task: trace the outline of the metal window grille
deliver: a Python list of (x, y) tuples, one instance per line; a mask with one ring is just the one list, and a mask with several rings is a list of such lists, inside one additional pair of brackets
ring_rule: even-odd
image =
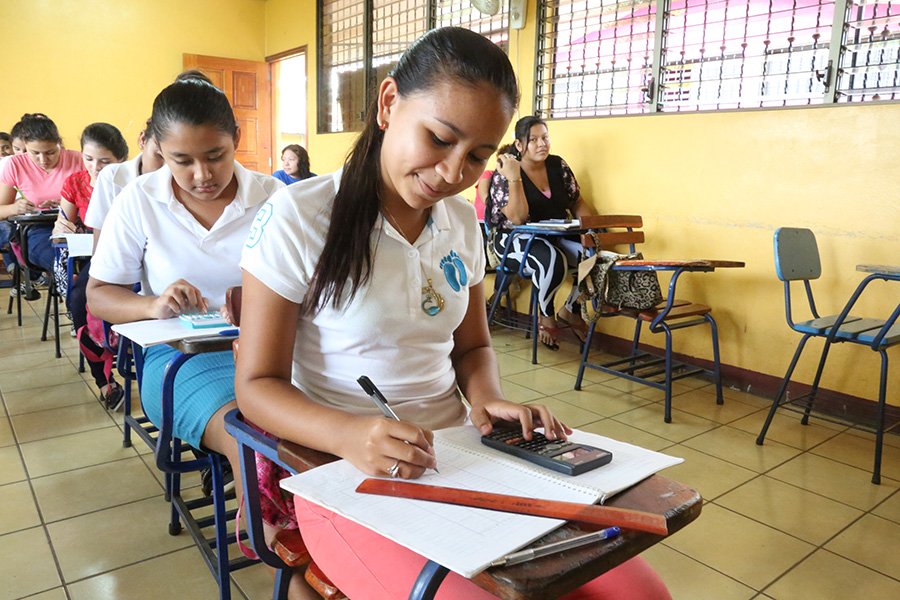
[(837, 89), (839, 102), (852, 102), (900, 99), (900, 2), (863, 0), (848, 2), (848, 15), (845, 27), (845, 35), (838, 74)]
[(824, 100), (832, 25), (834, 18), (834, 2), (817, 0), (675, 0), (668, 3), (662, 53), (658, 100), (661, 111), (675, 111), (821, 104)]
[(373, 85), (377, 85), (394, 67), (402, 54), (415, 40), (427, 31), (427, 0), (373, 0), (373, 43), (372, 64), (374, 72), (371, 79)]
[(538, 36), (538, 71), (536, 81), (536, 109), (541, 116), (555, 118), (642, 113), (652, 110), (645, 99), (652, 70), (657, 1), (563, 0), (542, 2)]
[(319, 132), (330, 132), (360, 130), (362, 126), (362, 116), (366, 107), (366, 91), (365, 2), (361, 0), (323, 0), (319, 7), (320, 20), (318, 92)]
[(501, 0), (499, 12), (493, 16), (482, 13), (472, 6), (471, 0), (433, 0), (434, 27), (453, 26), (460, 26), (479, 33), (488, 38), (506, 52), (508, 52), (509, 6), (509, 0)]

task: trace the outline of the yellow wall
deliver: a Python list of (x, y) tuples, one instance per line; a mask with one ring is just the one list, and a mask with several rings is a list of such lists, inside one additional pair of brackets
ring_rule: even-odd
[(182, 70), (182, 53), (192, 53), (262, 61), (265, 55), (265, 0), (3, 0), (0, 4), (0, 21), (3, 25), (3, 48), (0, 52), (0, 64), (3, 81), (0, 91), (0, 130), (8, 130), (24, 112), (45, 112), (56, 122), (68, 147), (78, 149), (80, 133), (84, 126), (95, 121), (108, 121), (122, 130), (134, 156), (137, 147), (136, 138), (150, 113), (153, 97)]
[[(747, 268), (685, 277), (680, 295), (712, 305), (719, 324), (723, 363), (781, 378), (799, 337), (788, 330), (784, 317), (782, 287), (773, 272), (772, 232), (781, 225), (809, 227), (817, 234), (823, 265), (823, 277), (815, 286), (822, 312), (837, 312), (864, 275), (855, 271), (857, 263), (900, 264), (900, 169), (895, 168), (900, 137), (900, 103), (875, 105), (625, 117), (554, 121), (549, 124), (555, 153), (564, 156), (576, 173), (586, 198), (602, 213), (642, 213), (648, 240), (644, 250), (648, 257), (696, 258), (705, 257), (746, 261)], [(310, 50), (309, 147), (317, 173), (338, 167), (354, 138), (351, 134), (315, 134), (315, 1), (270, 0), (267, 4), (267, 55), (306, 43)], [(838, 346), (832, 352), (824, 380), (825, 387), (869, 399), (876, 398), (878, 356), (860, 347)], [(532, 108), (535, 1), (529, 3), (527, 28), (511, 32), (510, 57), (519, 74), (523, 95), (520, 114), (529, 114)], [(896, 283), (874, 285), (854, 313), (887, 316), (900, 299), (900, 287)], [(707, 333), (700, 328), (676, 333), (676, 351), (711, 359)], [(821, 346), (812, 341), (796, 376), (801, 381), (812, 382), (814, 354)], [(602, 330), (628, 338), (631, 328), (607, 319)], [(898, 405), (896, 364), (891, 373), (895, 391), (889, 401)], [(287, 18), (297, 14), (309, 15), (308, 19)]]

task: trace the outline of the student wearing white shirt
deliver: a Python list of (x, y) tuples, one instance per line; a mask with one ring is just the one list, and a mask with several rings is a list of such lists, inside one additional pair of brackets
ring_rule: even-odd
[[(497, 420), (519, 421), (529, 437), (532, 427), (544, 427), (548, 439), (564, 438), (569, 431), (544, 405), (514, 403), (504, 399), (485, 315), (482, 242), (474, 209), (457, 194), (474, 184), (508, 127), (519, 99), (515, 76), (507, 56), (485, 37), (465, 29), (449, 27), (432, 30), (410, 46), (378, 90), (377, 102), (341, 173), (304, 180), (276, 194), (257, 216), (240, 264), (244, 270), (241, 327), (241, 357), (235, 379), (239, 406), (249, 420), (275, 436), (343, 457), (366, 474), (414, 479), (441, 463), (434, 455), (432, 429), (461, 424), (467, 415), (460, 396), (469, 401), (471, 425), (488, 434)], [(323, 508), (295, 498), (297, 524), (314, 561), (342, 592), (351, 598), (384, 599), (406, 597), (425, 558)], [(669, 598), (664, 586), (644, 561), (633, 560), (571, 593), (567, 598)], [(464, 578), (450, 572), (440, 589), (441, 597), (467, 599), (494, 597)], [(385, 419), (355, 382), (361, 375), (368, 375), (390, 400), (401, 421)], [(299, 595), (300, 586), (295, 576), (290, 591)]]
[[(257, 211), (272, 193), (284, 185), (269, 176), (246, 170), (233, 160), (240, 135), (230, 104), (221, 91), (205, 81), (189, 79), (177, 81), (163, 90), (154, 101), (150, 131), (166, 164), (156, 172), (136, 179), (120, 193), (107, 216), (92, 264), (87, 300), (94, 314), (112, 323), (171, 318), (186, 313), (219, 309), (223, 305), (227, 288), (240, 284), (239, 258), (243, 244)], [(235, 441), (224, 431), (224, 414), (235, 406), (233, 385), (234, 365), (231, 351), (200, 355), (185, 363), (175, 381), (174, 435), (195, 447), (219, 451), (236, 467), (238, 458)], [(141, 395), (144, 412), (157, 425), (161, 419), (161, 384), (166, 364), (174, 351), (170, 346), (153, 346), (145, 351)], [(141, 282), (141, 294), (132, 292), (133, 284)], [(242, 491), (236, 476), (237, 492)]]

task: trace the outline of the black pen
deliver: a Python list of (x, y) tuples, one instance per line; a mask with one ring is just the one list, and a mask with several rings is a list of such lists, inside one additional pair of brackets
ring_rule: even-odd
[(616, 537), (620, 532), (620, 527), (611, 527), (580, 536), (513, 553), (493, 561), (490, 566), (508, 566), (556, 553)]
[[(366, 375), (358, 377), (357, 382), (386, 417), (397, 421), (401, 420), (389, 405), (387, 400), (377, 387)], [(437, 473), (439, 473), (436, 467), (432, 469)], [(410, 444), (406, 440), (405, 443)]]

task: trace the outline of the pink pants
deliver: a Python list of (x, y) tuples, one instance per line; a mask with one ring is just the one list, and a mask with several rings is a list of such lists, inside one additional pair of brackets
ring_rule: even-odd
[[(407, 598), (414, 582), (427, 560), (422, 556), (357, 524), (299, 497), (294, 498), (300, 531), (308, 550), (316, 563), (338, 588), (352, 600), (399, 600)], [(568, 600), (672, 600), (665, 585), (648, 563), (639, 557), (635, 557), (563, 597)], [(450, 571), (440, 587), (436, 600), (486, 600), (496, 598), (461, 575)]]

